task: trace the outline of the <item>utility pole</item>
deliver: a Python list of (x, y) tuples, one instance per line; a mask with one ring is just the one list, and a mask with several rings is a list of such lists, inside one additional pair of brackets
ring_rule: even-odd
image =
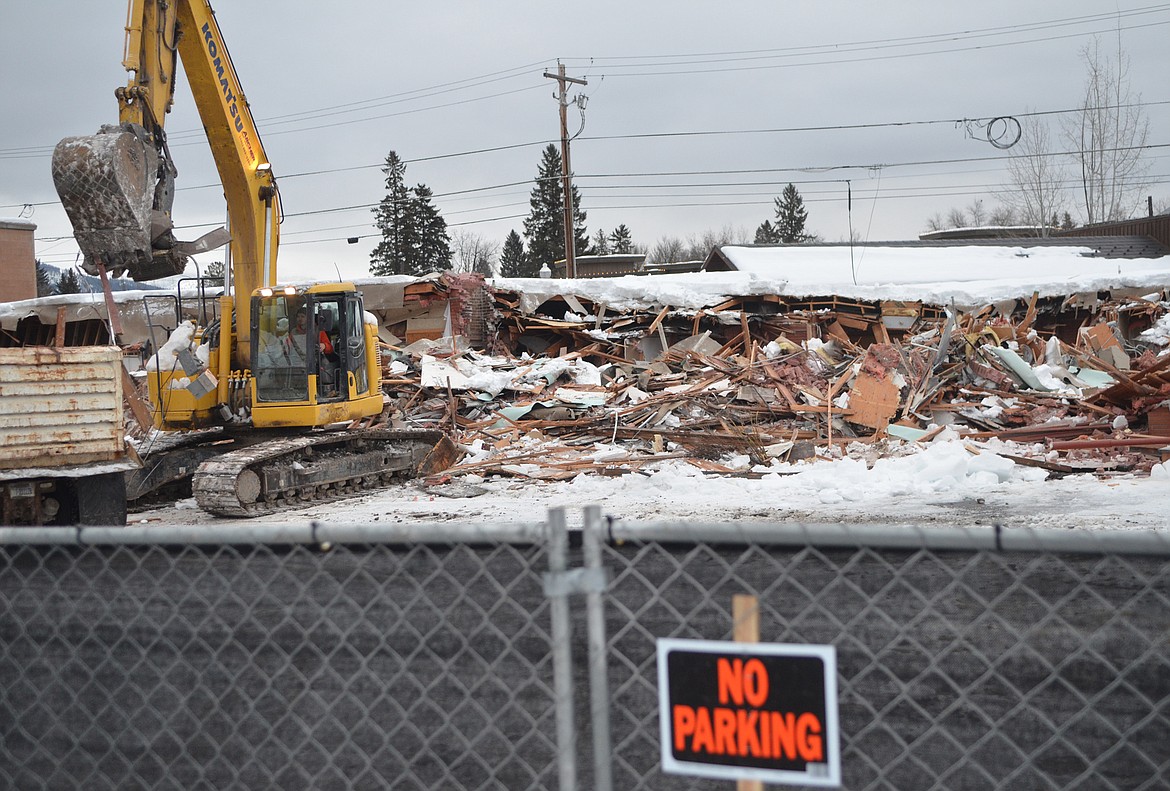
[(566, 84), (571, 83), (583, 85), (588, 83), (583, 79), (566, 77), (564, 64), (558, 63), (558, 73), (554, 75), (548, 72), (544, 72), (544, 77), (558, 80), (559, 87), (558, 96), (561, 136), (562, 176), (562, 184), (564, 195), (564, 216), (566, 276), (573, 279), (577, 275), (574, 249), (575, 237), (573, 221), (574, 212), (570, 174), (569, 139), (567, 125), (567, 108), (568, 102)]

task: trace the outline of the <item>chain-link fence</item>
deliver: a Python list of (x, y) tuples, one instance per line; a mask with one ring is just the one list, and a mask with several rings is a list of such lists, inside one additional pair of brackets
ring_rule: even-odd
[(747, 592), (758, 596), (762, 642), (833, 645), (837, 651), (843, 788), (854, 789), (1162, 789), (1170, 785), (1170, 537), (1147, 534), (1064, 534), (1024, 531), (813, 527), (801, 529), (616, 525), (603, 559), (612, 576), (609, 613), (614, 787), (622, 789), (727, 788), (726, 782), (680, 779), (659, 774), (654, 640), (667, 637), (731, 640), (733, 595)]
[(835, 646), (844, 789), (1157, 789), (1170, 783), (1170, 539), (1159, 533), (1093, 533), (775, 525), (638, 525), (605, 522), (597, 509), (586, 509), (585, 530), (566, 533), (560, 511), (541, 524), (510, 526), (326, 526), (0, 530), (0, 786), (16, 788), (268, 788), (631, 789), (727, 788), (727, 782), (662, 774), (654, 642), (661, 637), (730, 640), (734, 594), (758, 596), (762, 641)]
[(163, 544), (36, 546), (7, 543), (0, 570), (0, 786), (8, 788), (262, 788), (547, 789), (555, 776), (555, 741), (547, 602), (542, 592), (543, 550), (513, 528), (506, 542), (468, 532), (447, 542), (335, 543), (331, 548), (288, 531), (284, 537), (218, 529), (222, 543), (187, 544), (180, 535)]

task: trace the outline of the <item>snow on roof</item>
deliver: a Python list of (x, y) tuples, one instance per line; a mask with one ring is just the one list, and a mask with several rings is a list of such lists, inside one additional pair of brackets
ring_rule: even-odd
[[(531, 312), (548, 299), (567, 294), (599, 302), (616, 311), (656, 306), (696, 310), (720, 304), (730, 298), (769, 295), (800, 297), (833, 296), (870, 300), (908, 300), (969, 308), (1038, 294), (1042, 297), (1120, 289), (1138, 289), (1152, 293), (1170, 287), (1170, 257), (1134, 259), (1096, 257), (1092, 247), (1070, 246), (955, 245), (932, 247), (820, 245), (766, 246), (725, 245), (718, 251), (736, 270), (577, 279), (495, 278), (491, 282), (495, 288), (519, 293), (522, 311)], [(39, 311), (45, 321), (55, 320), (55, 307), (64, 303), (74, 311), (95, 309), (102, 295), (80, 294), (0, 305), (0, 324), (9, 329), (23, 316)], [(420, 278), (400, 276), (353, 279), (358, 289), (391, 286), (399, 288)], [(141, 304), (144, 297), (165, 298), (166, 292), (115, 292), (114, 300), (123, 305)]]
[(1034, 247), (973, 245), (941, 247), (809, 246), (764, 247), (724, 246), (719, 250), (737, 271), (763, 278), (784, 280), (784, 294), (795, 296), (835, 295), (861, 299), (919, 300), (936, 304), (978, 305), (1031, 295), (1036, 290), (1043, 296), (1061, 296), (1074, 293), (1121, 288), (1148, 288), (1155, 291), (1170, 284), (1170, 258), (1144, 259), (1105, 259), (1095, 256), (1092, 248), (1076, 246)]
[(1170, 257), (1151, 259), (1105, 259), (1094, 256), (1093, 248), (1077, 246), (1040, 247), (996, 246), (895, 247), (801, 246), (767, 247), (727, 245), (718, 249), (736, 270), (571, 280), (555, 279), (495, 279), (494, 287), (521, 293), (523, 310), (531, 311), (548, 299), (562, 294), (584, 297), (618, 310), (650, 305), (695, 309), (713, 306), (731, 297), (773, 294), (797, 297), (832, 296), (871, 300), (905, 300), (973, 307), (1010, 299), (1025, 298), (1038, 291), (1042, 297), (1124, 288), (1157, 291), (1170, 286)]
[(629, 275), (611, 278), (567, 279), (495, 278), (491, 283), (496, 289), (518, 292), (523, 312), (532, 313), (542, 303), (554, 297), (567, 294), (586, 298), (615, 310), (629, 310), (654, 305), (696, 310), (725, 302), (729, 297), (783, 293), (784, 281), (765, 280), (745, 272), (703, 272), (698, 273), (651, 275)]

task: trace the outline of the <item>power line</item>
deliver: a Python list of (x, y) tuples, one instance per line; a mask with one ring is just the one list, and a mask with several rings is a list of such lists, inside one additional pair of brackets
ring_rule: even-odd
[(260, 123), (267, 124), (300, 119), (307, 116), (314, 118), (340, 114), (342, 112), (356, 112), (390, 104), (395, 104), (443, 94), (526, 75), (530, 69), (535, 69), (547, 61), (547, 59), (475, 77), (462, 79), (394, 94), (287, 114), (258, 119)]
[[(877, 55), (855, 58), (843, 58), (833, 57), (822, 60), (809, 60), (796, 63), (774, 63), (763, 65), (733, 66), (714, 68), (677, 69), (665, 71), (635, 71), (628, 73), (607, 74), (606, 76), (621, 78), (679, 76), (811, 67), (883, 61), (1015, 46), (1048, 42), (1080, 37), (1097, 33), (1148, 28), (1170, 24), (1170, 20), (1137, 25), (1114, 27), (1107, 30), (1091, 31), (1005, 42), (979, 44), (965, 47), (946, 48), (886, 55)], [(642, 69), (646, 67), (642, 64), (616, 64), (610, 68)], [(663, 64), (668, 65), (692, 65), (713, 63), (718, 61), (699, 61), (692, 63)], [(781, 56), (767, 56), (768, 60)]]
[(1105, 21), (1112, 21), (1122, 17), (1164, 12), (1170, 10), (1170, 4), (1159, 4), (1122, 11), (1116, 11), (1028, 23), (1024, 23), (937, 34), (875, 39), (827, 44), (765, 49), (721, 51), (702, 53), (679, 53), (660, 55), (646, 55), (592, 56), (588, 61), (631, 60), (654, 60), (684, 58), (710, 58), (731, 56), (774, 55), (790, 53), (816, 53), (822, 51), (855, 51), (859, 48), (877, 46), (903, 46), (916, 43), (933, 43), (938, 40), (956, 40), (960, 38), (1028, 31)]
[[(696, 176), (723, 176), (831, 172), (843, 170), (869, 170), (876, 166), (884, 169), (956, 164), (1002, 162), (1009, 158), (1003, 155), (993, 156), (879, 163), (849, 164), (815, 167), (809, 166), (770, 168), (602, 173), (573, 174), (576, 179), (620, 179)], [(617, 185), (595, 184), (589, 188), (594, 190), (638, 188), (686, 188), (724, 186), (767, 186), (775, 182), (724, 182), (713, 182), (653, 185), (639, 184), (621, 184)], [(432, 199), (476, 194), (504, 188), (534, 184), (536, 179), (524, 180), (433, 194)], [(284, 214), (286, 219), (359, 210), (368, 210), (380, 205), (380, 201)], [(1150, 144), (1140, 147), (1116, 147), (1105, 150), (1111, 152), (1138, 150), (1150, 151), (1170, 148), (1170, 144)], [(785, 183), (804, 184), (838, 182), (843, 179), (784, 179)], [(1068, 156), (1078, 152), (1062, 151), (1034, 156)], [(41, 203), (32, 205), (52, 205)]]
[[(676, 64), (669, 63), (659, 65), (688, 65), (825, 53), (850, 53), (949, 41), (958, 41), (1126, 19), (1170, 11), (1170, 4), (1160, 4), (1133, 9), (1036, 22), (919, 36), (761, 50), (748, 50), (680, 55), (640, 55), (591, 58), (587, 61), (676, 59)], [(258, 119), (259, 124), (283, 124), (363, 111), (393, 104), (417, 100), (524, 76), (528, 69), (546, 61), (538, 62), (389, 95)], [(524, 88), (396, 113), (265, 133), (270, 135), (307, 131), (449, 107), (530, 90), (542, 86), (535, 84)], [(973, 47), (940, 50), (881, 57), (909, 57), (1063, 39), (1102, 31), (1088, 32)], [(44, 147), (0, 148), (0, 158), (26, 158), (46, 155), (52, 149)], [(803, 63), (707, 70), (716, 71), (785, 67), (791, 65), (823, 65), (860, 62), (868, 59), (845, 59)], [(202, 136), (202, 129), (172, 131), (171, 139), (177, 144), (191, 136)], [(1141, 25), (1114, 25), (1110, 30), (1124, 30), (1170, 24), (1169, 20)], [(661, 76), (665, 74), (690, 74), (696, 71), (640, 73), (616, 76)], [(642, 68), (644, 64), (617, 64), (610, 68)], [(677, 61), (678, 58), (700, 58), (705, 60)]]
[[(869, 170), (875, 167), (885, 168), (981, 162), (1005, 161), (1011, 157), (1004, 155), (994, 156), (908, 161), (901, 162), (844, 164), (825, 166), (721, 170), (672, 171), (584, 174), (575, 174), (575, 178), (631, 178), (673, 176), (757, 174), (762, 173), (798, 173), (830, 172), (844, 170)], [(1139, 150), (1150, 150), (1170, 148), (1170, 143), (1100, 149), (1103, 152), (1117, 152)], [(1048, 157), (1055, 156), (1068, 156), (1078, 152), (1064, 151), (1031, 155)]]
[[(725, 135), (799, 133), (887, 128), (945, 124), (958, 126), (977, 122), (983, 119), (962, 118), (958, 119), (940, 119), (809, 126), (760, 128), (729, 130), (697, 130), (673, 132), (638, 133), (598, 136), (586, 136), (578, 139), (591, 141), (711, 136)], [(1024, 118), (1068, 114), (1092, 111), (1150, 107), (1170, 104), (1170, 99), (1151, 102), (1142, 102), (1119, 105), (1107, 105), (1090, 108), (1076, 108), (1018, 113), (1000, 117)]]
[[(986, 194), (986, 185), (965, 185), (961, 188), (933, 185), (928, 187), (906, 188), (886, 187), (883, 191), (883, 200), (917, 199), (935, 197), (953, 197)], [(809, 168), (777, 168), (772, 169), (722, 170), (578, 175), (577, 178), (623, 178), (688, 175), (726, 175), (800, 172)], [(588, 211), (607, 211), (661, 208), (678, 208), (767, 205), (771, 200), (751, 201), (640, 204), (613, 206), (592, 205)], [(778, 182), (711, 182), (696, 184), (630, 185), (595, 185), (589, 189), (628, 189), (632, 186), (645, 189), (665, 189), (730, 186), (778, 186)], [(372, 209), (380, 202), (304, 211), (285, 215), (286, 219)], [(881, 168), (904, 167), (928, 164), (1002, 161), (1003, 156), (883, 164)], [(462, 196), (505, 187), (531, 184), (534, 180), (436, 194), (431, 197)], [(458, 227), (526, 217), (527, 213), (450, 223), (447, 227)], [(842, 184), (845, 179), (784, 179), (784, 183), (805, 184)], [(450, 212), (446, 214), (461, 214), (525, 204), (519, 202)], [(808, 192), (808, 202), (841, 201), (839, 190), (836, 197), (817, 198), (818, 191)], [(53, 242), (65, 240), (72, 237), (41, 237), (36, 241)], [(1166, 175), (1150, 176), (1152, 185), (1165, 183)], [(833, 166), (827, 170), (843, 168), (872, 168), (872, 165)], [(1141, 148), (1150, 149), (1170, 148), (1170, 144), (1153, 144)], [(198, 225), (180, 226), (184, 229), (215, 226), (217, 222)], [(1120, 147), (1112, 150), (1129, 150), (1136, 147)], [(628, 199), (632, 196), (612, 196), (616, 199)], [(914, 190), (940, 190), (946, 191), (918, 192)], [(1070, 152), (1057, 152), (1052, 155), (1066, 155)], [(314, 240), (287, 243), (304, 244)], [(1069, 183), (1076, 183), (1076, 179), (1068, 179)], [(890, 194), (904, 191), (909, 194)], [(762, 194), (772, 197), (771, 192)]]
[[(717, 192), (656, 194), (642, 195), (638, 194), (602, 195), (600, 200), (637, 200), (669, 198), (679, 199), (688, 198), (759, 197), (765, 200), (731, 201), (705, 201), (701, 203), (640, 203), (624, 205), (603, 205), (594, 195), (590, 200), (589, 211), (600, 211), (679, 207), (770, 205), (778, 191), (771, 189), (751, 192)], [(987, 190), (1010, 188), (998, 183), (975, 183), (977, 184), (893, 187), (887, 186), (880, 191), (884, 199), (895, 198), (945, 197), (986, 194)], [(841, 199), (842, 192), (839, 186), (835, 189), (804, 189), (801, 193), (803, 199), (809, 202), (827, 202)], [(442, 212), (446, 217), (525, 205), (523, 201)], [(371, 223), (354, 224), (283, 232), (284, 237), (312, 233), (370, 227)], [(451, 227), (528, 216), (522, 214), (499, 218), (487, 218), (447, 224)], [(1170, 183), (1170, 174), (1155, 174), (1145, 177), (1149, 186)], [(847, 182), (842, 179), (783, 182), (802, 185), (813, 184), (841, 185)], [(176, 230), (184, 231), (215, 227), (216, 222), (177, 226)], [(694, 185), (638, 185), (642, 188), (657, 189), (672, 189), (689, 187)], [(877, 189), (870, 190), (864, 187), (854, 190), (857, 197), (876, 197)], [(57, 242), (71, 240), (70, 237), (39, 237), (38, 242)], [(780, 182), (748, 182), (749, 185), (780, 187)], [(1067, 178), (1060, 185), (1065, 187), (1074, 186), (1079, 182), (1074, 178)], [(736, 186), (735, 182), (698, 185), (699, 186)], [(317, 210), (300, 216), (308, 216), (339, 210)], [(339, 211), (370, 208), (364, 205), (357, 207), (345, 207)], [(628, 185), (611, 185), (615, 189), (627, 189)]]
[[(464, 105), (541, 88), (543, 84), (534, 84), (521, 88), (462, 100), (362, 118), (290, 129), (271, 131), (265, 131), (265, 137), (271, 137), (349, 125), (367, 121), (379, 120)], [(0, 149), (0, 159), (27, 159), (46, 158), (52, 155), (52, 146)], [(205, 139), (203, 130), (184, 130), (173, 132), (167, 136), (171, 147), (180, 147), (201, 144)]]
[[(769, 206), (774, 202), (775, 190), (763, 193), (729, 194), (725, 197), (734, 197), (758, 195), (763, 199), (755, 200), (685, 202), (676, 200), (668, 202), (612, 205), (590, 204), (589, 212), (604, 212), (670, 208), (697, 208)], [(1002, 185), (975, 184), (951, 187), (942, 186), (895, 188), (881, 189), (882, 201), (930, 198), (947, 198), (985, 195), (988, 187), (997, 187)], [(834, 190), (810, 190), (802, 192), (802, 198), (808, 203), (824, 203), (839, 202), (845, 199), (845, 192), (839, 187)], [(528, 217), (526, 213), (447, 223), (448, 227), (461, 227)], [(292, 235), (370, 227), (364, 224), (312, 229), (285, 234)], [(524, 203), (513, 203), (445, 213), (444, 216), (472, 213), (511, 206), (520, 206)], [(854, 197), (861, 199), (876, 199), (879, 191), (875, 188), (856, 190)], [(287, 244), (302, 244), (341, 241), (353, 237), (330, 237), (292, 242)], [(1170, 183), (1170, 174), (1160, 174), (1148, 177), (1150, 185)], [(355, 238), (380, 238), (380, 231)], [(614, 200), (634, 197), (665, 197), (661, 196), (613, 196)], [(820, 183), (846, 184), (846, 179)], [(675, 198), (692, 197), (684, 194), (671, 196)], [(713, 192), (710, 197), (724, 197)]]
[[(544, 87), (542, 84), (533, 84), (524, 87), (482, 96), (391, 113), (382, 114), (336, 122), (307, 126), (291, 129), (279, 130), (265, 134), (272, 136), (305, 132), (344, 126), (348, 127), (358, 123), (405, 116), (433, 110), (450, 108), (529, 91)], [(182, 137), (198, 137), (202, 131), (181, 133)]]

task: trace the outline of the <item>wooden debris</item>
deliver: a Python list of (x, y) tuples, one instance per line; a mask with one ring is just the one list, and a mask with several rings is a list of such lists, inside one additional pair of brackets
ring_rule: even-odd
[[(926, 444), (944, 435), (1015, 443), (1002, 454), (1056, 474), (1140, 467), (1158, 460), (1158, 438), (1170, 437), (1170, 355), (1139, 346), (1100, 319), (1108, 314), (1101, 306), (1070, 332), (1061, 301), (1035, 295), (965, 313), (916, 302), (873, 302), (835, 297), (750, 296), (691, 311), (661, 305), (621, 310), (574, 294), (548, 300), (534, 313), (523, 313), (521, 294), (495, 293), (496, 356), (490, 361), (454, 343), (440, 357), (453, 371), (475, 369), (516, 376), (508, 386), (483, 393), (467, 385), (423, 384), (421, 358), (408, 348), (383, 348), (384, 365), (396, 358), (395, 373), (384, 371), (388, 423), (447, 429), (461, 446), (483, 449), (447, 472), (562, 480), (584, 473), (607, 475), (635, 474), (658, 462), (686, 460), (708, 475), (756, 475), (787, 470), (786, 460), (838, 456), (851, 447), (866, 447), (870, 454), (908, 442)], [(1164, 305), (1146, 301), (1133, 325), (1147, 328), (1165, 312)], [(552, 378), (525, 378), (524, 371), (554, 361)], [(433, 284), (409, 293), (419, 302), (439, 297)], [(886, 438), (886, 429), (896, 422), (900, 439)]]

